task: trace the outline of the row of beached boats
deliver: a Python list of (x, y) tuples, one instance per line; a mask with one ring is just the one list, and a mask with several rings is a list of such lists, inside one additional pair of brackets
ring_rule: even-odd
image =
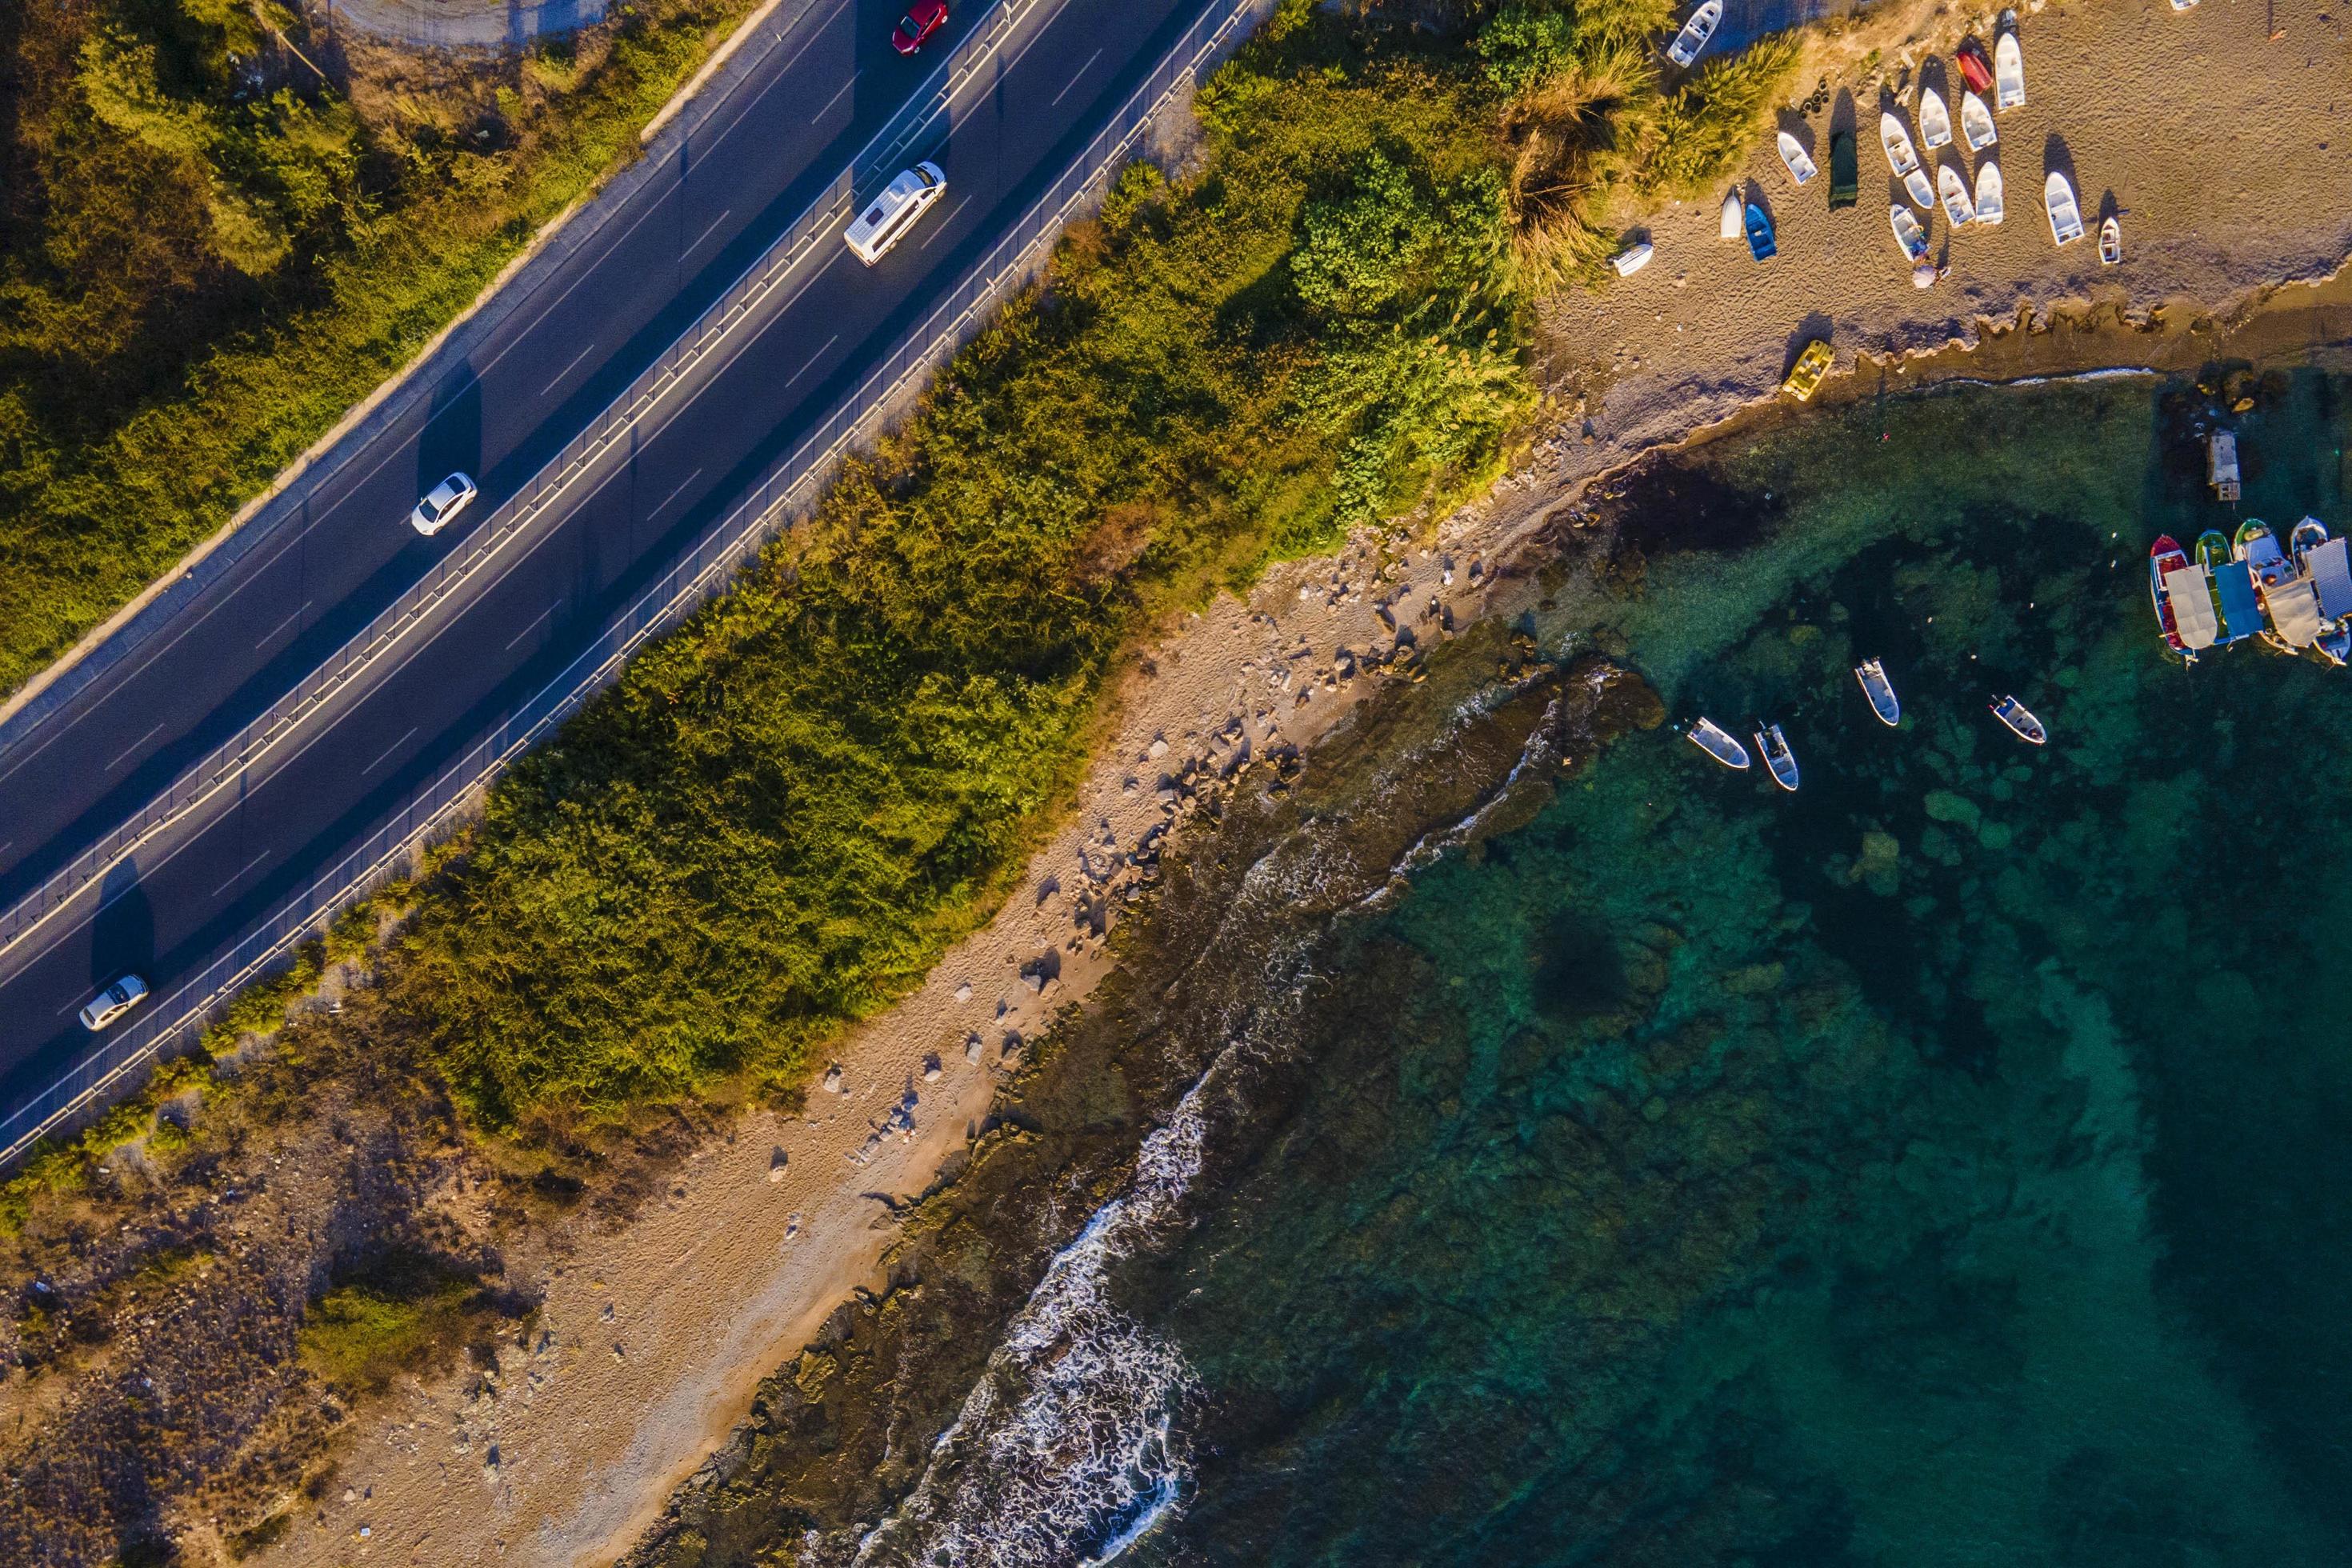
[[(1902, 118), (1890, 108), (1881, 112), (1882, 146), (1891, 170), (1914, 206), (1931, 216), (1939, 203), (1953, 231), (1972, 224), (1998, 226), (2006, 216), (2003, 173), (1990, 151), (2000, 140), (1994, 114), (1982, 94), (1990, 90), (2001, 111), (2021, 107), (2026, 100), (2021, 49), (2014, 31), (2002, 31), (1989, 62), (1974, 39), (1964, 43), (1955, 58), (1966, 84), (1958, 121), (1960, 138), (1978, 161), (1973, 181), (1957, 163), (1936, 160), (1933, 184)], [(2084, 237), (2085, 230), (2073, 183), (2063, 172), (2051, 169), (2044, 177), (2044, 207), (2054, 244), (2063, 247)], [(1917, 115), (1921, 142), (1930, 156), (1955, 144), (1954, 119), (1944, 97), (1934, 87), (1922, 87)], [(1890, 205), (1890, 224), (1901, 251), (1916, 265), (1925, 265), (1929, 247), (1927, 226), (1900, 203)], [(2110, 214), (2100, 227), (2099, 254), (2103, 264), (2118, 264), (2122, 255), (2119, 220)], [(1790, 138), (1783, 132), (1783, 159), (1787, 162)]]
[[(1799, 787), (1800, 773), (1795, 755), (1780, 723), (1759, 721), (1752, 738), (1776, 785), (1793, 794)], [(1746, 771), (1753, 761), (1747, 747), (1736, 737), (1708, 718), (1700, 717), (1682, 731), (1687, 739), (1729, 770)], [(1853, 673), (1876, 719), (1891, 728), (1901, 724), (1901, 704), (1882, 660), (1873, 658), (1855, 667)], [(2039, 718), (2013, 695), (2001, 695), (1989, 704), (1990, 710), (2018, 738), (2032, 745), (2046, 744), (2047, 731)]]
[(2345, 539), (2332, 536), (2321, 520), (2306, 516), (2294, 526), (2284, 549), (2271, 526), (2258, 518), (2245, 521), (2232, 536), (2209, 530), (2196, 541), (2193, 555), (2169, 535), (2158, 536), (2149, 550), (2150, 596), (2165, 644), (2189, 663), (2206, 650), (2254, 637), (2289, 655), (2310, 656), (2338, 668), (2352, 661), (2352, 563)]

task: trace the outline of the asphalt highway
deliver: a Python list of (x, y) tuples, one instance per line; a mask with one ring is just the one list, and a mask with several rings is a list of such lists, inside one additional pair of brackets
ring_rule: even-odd
[[(782, 284), (777, 307), (750, 321), (607, 457), (588, 466), (473, 585), (436, 607), (386, 665), (248, 771), (235, 793), (175, 824), (54, 918), (0, 951), (0, 1117), (36, 1096), (94, 1044), (73, 1015), (100, 984), (138, 972), (159, 997), (229, 951), (289, 898), (396, 815), (414, 793), (539, 691), (699, 541), (963, 279), (1203, 8), (1199, 0), (1037, 0), (953, 100), (947, 124), (907, 151), (943, 165), (949, 191), (894, 252), (869, 269), (828, 235)], [(901, 60), (887, 45), (896, 0), (818, 0), (772, 49), (719, 79), (722, 99), (679, 152), (671, 176), (646, 181), (460, 363), (441, 367), (424, 407), (357, 434), (234, 567), (168, 605), (158, 629), (65, 701), (0, 739), (0, 909), (11, 904), (308, 675), (517, 492), (793, 223), (992, 9), (969, 3), (921, 57)], [(483, 491), (469, 511), (429, 541), (406, 523), (416, 497), (453, 468), (473, 473)]]

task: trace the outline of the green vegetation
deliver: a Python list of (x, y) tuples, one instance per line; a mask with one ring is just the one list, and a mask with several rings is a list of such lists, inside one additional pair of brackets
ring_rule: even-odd
[(0, 6), (0, 693), (16, 688), (205, 537), (467, 304), (541, 225), (634, 152), (636, 132), (752, 0), (641, 0), (579, 37), (501, 64), (467, 70), (335, 52), (275, 0), (89, 0)]
[(478, 1338), (498, 1320), (496, 1305), (476, 1279), (436, 1259), (399, 1254), (374, 1265), (363, 1277), (333, 1288), (310, 1307), (299, 1341), (301, 1363), (317, 1379), (348, 1397), (379, 1391), (402, 1373), (427, 1373), (449, 1363), (467, 1342)]
[(1052, 279), (956, 360), (905, 433), (845, 475), (811, 521), (772, 549), (733, 594), (638, 659), (618, 687), (502, 784), (445, 898), (428, 901), (387, 984), (390, 1002), (423, 1026), (462, 1103), (485, 1126), (552, 1131), (707, 1088), (721, 1075), (786, 1080), (826, 1035), (908, 989), (950, 942), (982, 918), (1035, 826), (1083, 759), (1106, 673), (1154, 617), (1286, 555), (1328, 546), (1349, 523), (1443, 504), (1493, 476), (1537, 402), (1527, 374), (1529, 226), (1599, 220), (1592, 198), (1558, 211), (1533, 201), (1524, 181), (1528, 119), (1603, 68), (1643, 85), (1585, 105), (1578, 153), (1629, 194), (1700, 176), (1745, 138), (1785, 48), (1664, 93), (1646, 63), (1659, 8), (1517, 10), (1512, 43), (1500, 18), (1468, 17), (1450, 38), (1318, 14), (1294, 2), (1199, 95), (1206, 153), (1181, 182), (1139, 165), (1118, 180), (1101, 217), (1063, 245)]

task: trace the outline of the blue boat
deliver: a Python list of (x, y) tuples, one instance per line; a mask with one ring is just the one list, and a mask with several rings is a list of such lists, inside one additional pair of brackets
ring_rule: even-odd
[(1751, 202), (1746, 205), (1745, 214), (1746, 233), (1753, 258), (1760, 262), (1777, 254), (1773, 226), (1760, 205)]
[(2210, 574), (2215, 608), (2220, 622), (2214, 646), (2226, 646), (2253, 637), (2264, 629), (2265, 624), (2256, 597), (2251, 570), (2245, 563), (2232, 559), (2229, 538), (2218, 530), (2210, 530), (2199, 537), (2196, 552), (2197, 561)]

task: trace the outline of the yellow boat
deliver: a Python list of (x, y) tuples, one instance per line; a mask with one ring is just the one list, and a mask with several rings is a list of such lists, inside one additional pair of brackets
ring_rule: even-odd
[(1832, 351), (1827, 341), (1817, 339), (1810, 342), (1800, 353), (1783, 383), (1781, 390), (1801, 401), (1809, 400), (1825, 377), (1832, 363)]

